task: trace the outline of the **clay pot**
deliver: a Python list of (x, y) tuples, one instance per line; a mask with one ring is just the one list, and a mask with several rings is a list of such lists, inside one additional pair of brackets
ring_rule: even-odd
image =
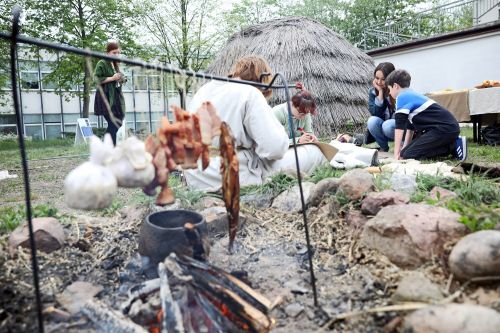
[(190, 222), (198, 232), (208, 255), (208, 241), (206, 241), (208, 230), (206, 222), (203, 216), (195, 212), (187, 210), (167, 210), (153, 213), (147, 216), (141, 227), (139, 239), (139, 252), (143, 257), (147, 257), (148, 266), (156, 268), (158, 263), (166, 258), (171, 252), (175, 252), (178, 256), (186, 256), (193, 257), (193, 248), (186, 237), (184, 225)]

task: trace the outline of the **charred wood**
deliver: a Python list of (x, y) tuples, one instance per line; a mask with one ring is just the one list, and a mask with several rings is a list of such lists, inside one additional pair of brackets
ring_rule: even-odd
[(185, 332), (183, 324), (183, 321), (180, 310), (175, 300), (173, 299), (170, 288), (167, 272), (163, 263), (159, 263), (158, 271), (160, 278), (161, 283), (160, 290), (160, 296), (163, 316), (162, 321), (162, 333), (183, 333)]
[(157, 279), (149, 280), (139, 284), (135, 285), (129, 289), (128, 293), (129, 299), (123, 303), (120, 308), (123, 313), (127, 314), (133, 302), (138, 299), (147, 296), (152, 293), (160, 289), (160, 280), (158, 277)]
[(115, 333), (148, 333), (144, 328), (134, 323), (118, 311), (109, 308), (103, 303), (97, 300), (90, 300), (82, 307), (82, 311), (102, 332)]

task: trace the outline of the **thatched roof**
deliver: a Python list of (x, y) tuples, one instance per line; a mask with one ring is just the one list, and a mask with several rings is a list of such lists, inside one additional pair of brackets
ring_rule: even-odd
[[(318, 99), (318, 114), (313, 120), (316, 133), (322, 136), (330, 136), (338, 129), (350, 121), (357, 123), (362, 122), (368, 117), (367, 103), (368, 93), (374, 67), (372, 59), (360, 50), (352, 45), (340, 35), (316, 21), (303, 17), (288, 17), (266, 22), (249, 27), (233, 35), (207, 70), (211, 73), (221, 75), (227, 75), (236, 60), (246, 55), (259, 55), (267, 60), (275, 72), (281, 72), (292, 83), (299, 81)], [(270, 104), (275, 105), (285, 101), (284, 90), (274, 90)]]

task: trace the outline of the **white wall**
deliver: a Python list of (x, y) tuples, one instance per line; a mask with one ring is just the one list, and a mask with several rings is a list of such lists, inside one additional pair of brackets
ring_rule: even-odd
[(453, 89), (473, 88), (484, 80), (500, 80), (500, 31), (486, 35), (474, 36), (468, 39), (449, 41), (429, 46), (423, 46), (415, 49), (398, 51), (381, 55), (372, 56), (376, 64), (387, 61), (392, 62), (395, 67), (408, 70), (412, 77), (411, 86), (414, 90), (424, 93), (448, 88)]

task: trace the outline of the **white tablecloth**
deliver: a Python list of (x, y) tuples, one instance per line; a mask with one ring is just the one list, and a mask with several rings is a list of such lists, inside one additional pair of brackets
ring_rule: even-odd
[(500, 113), (500, 87), (491, 87), (493, 88), (473, 89), (469, 91), (469, 115), (491, 114)]

